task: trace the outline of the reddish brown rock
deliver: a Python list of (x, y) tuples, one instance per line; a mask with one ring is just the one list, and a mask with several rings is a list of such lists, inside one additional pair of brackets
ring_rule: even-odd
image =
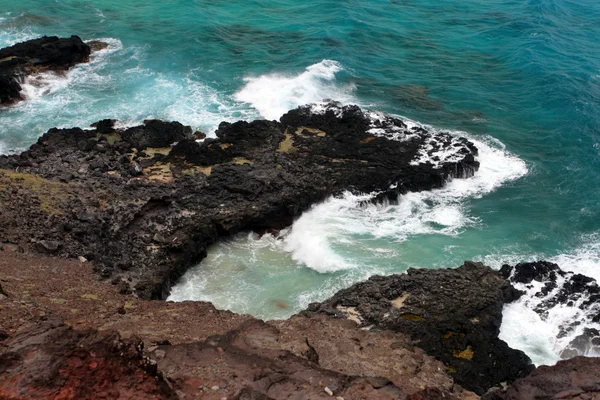
[(175, 394), (163, 378), (156, 374), (156, 368), (143, 357), (141, 343), (135, 340), (122, 341), (116, 333), (102, 333), (92, 330), (76, 331), (66, 326), (58, 319), (51, 319), (25, 329), (6, 342), (6, 350), (0, 354), (0, 399), (114, 399), (125, 398), (148, 399), (176, 399)]
[[(44, 319), (58, 316), (74, 329), (59, 325), (56, 332), (65, 332), (71, 343), (82, 343), (91, 338), (113, 337), (118, 342), (139, 344), (142, 340), (147, 355), (157, 362), (158, 371), (173, 388), (180, 398), (253, 398), (283, 398), (292, 389), (300, 395), (329, 398), (325, 386), (345, 399), (372, 398), (425, 398), (439, 392), (447, 399), (473, 400), (473, 394), (462, 390), (445, 372), (443, 365), (413, 345), (407, 335), (391, 332), (372, 332), (359, 330), (354, 322), (317, 315), (311, 318), (296, 316), (287, 321), (274, 321), (266, 324), (250, 317), (217, 310), (209, 303), (145, 301), (119, 293), (119, 286), (95, 278), (90, 263), (29, 255), (15, 252), (0, 252), (0, 281), (9, 296), (0, 303), (0, 326), (5, 332), (0, 334), (0, 356), (7, 358), (25, 338), (39, 337), (38, 330), (45, 324)], [(5, 382), (14, 377), (12, 370), (20, 368), (35, 371), (52, 365), (47, 359), (38, 357), (35, 364), (26, 364), (24, 359), (15, 359), (10, 368), (0, 373), (0, 381)], [(71, 356), (63, 350), (52, 353), (54, 361), (68, 363)], [(0, 397), (15, 394), (12, 386), (0, 389)], [(144, 398), (149, 392), (145, 386), (137, 389), (136, 398)], [(20, 388), (25, 391), (31, 383), (19, 375)], [(113, 377), (128, 390), (126, 376)], [(49, 391), (27, 392), (44, 399)], [(94, 388), (100, 384), (95, 381), (82, 381), (84, 385)], [(264, 388), (265, 378), (273, 380), (273, 388)], [(136, 376), (138, 369), (116, 370)], [(132, 358), (111, 361), (128, 364)], [(35, 352), (43, 352), (46, 347), (39, 347)], [(109, 331), (118, 331), (119, 338)]]
[(542, 366), (538, 368), (528, 376), (518, 380), (504, 390), (490, 393), (481, 398), (485, 400), (531, 400), (552, 399), (573, 400), (600, 399), (600, 358), (575, 357), (571, 359), (560, 361), (555, 366)]

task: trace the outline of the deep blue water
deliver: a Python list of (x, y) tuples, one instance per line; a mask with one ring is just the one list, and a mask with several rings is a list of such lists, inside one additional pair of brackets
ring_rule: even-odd
[(85, 40), (103, 38), (111, 44), (110, 49), (97, 54), (91, 64), (79, 66), (65, 78), (45, 77), (43, 87), (28, 86), (29, 101), (0, 112), (0, 152), (16, 151), (27, 147), (52, 126), (84, 126), (103, 118), (116, 118), (129, 125), (150, 117), (178, 120), (211, 133), (221, 120), (277, 118), (284, 110), (328, 97), (405, 117), (437, 128), (463, 132), (483, 146), (481, 175), (475, 179), (435, 194), (407, 196), (399, 206), (360, 209), (351, 195), (320, 206), (300, 220), (286, 241), (256, 240), (247, 234), (216, 246), (207, 260), (195, 269), (173, 297), (212, 300), (219, 306), (268, 318), (282, 317), (374, 273), (401, 272), (411, 266), (437, 268), (458, 266), (464, 259), (478, 259), (497, 267), (502, 263), (548, 257), (564, 266), (600, 278), (600, 2), (589, 0), (478, 1), (378, 0), (264, 0), (78, 1), (0, 0), (0, 47), (41, 35), (79, 35)]

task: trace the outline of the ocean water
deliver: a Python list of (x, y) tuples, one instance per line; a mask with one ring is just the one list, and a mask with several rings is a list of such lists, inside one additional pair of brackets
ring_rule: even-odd
[[(401, 273), (410, 267), (441, 268), (455, 267), (470, 258), (493, 266), (543, 258), (558, 262), (562, 267), (600, 279), (600, 3), (593, 0), (527, 0), (523, 1), (431, 0), (229, 0), (118, 1), (114, 0), (0, 0), (0, 47), (43, 35), (80, 35), (84, 40), (101, 39), (111, 44), (108, 49), (95, 54), (89, 64), (77, 66), (65, 76), (43, 75), (30, 80), (23, 90), (29, 101), (0, 111), (0, 153), (24, 150), (50, 127), (84, 126), (104, 118), (118, 118), (124, 126), (152, 117), (179, 121), (212, 134), (219, 122), (259, 118), (276, 119), (290, 108), (328, 98), (393, 114), (430, 127), (470, 137), (480, 148), (481, 171), (472, 179), (451, 181), (445, 188), (427, 193), (409, 193), (396, 204), (359, 206), (367, 194), (347, 194), (313, 207), (279, 238), (246, 233), (212, 246), (207, 259), (191, 270), (173, 290), (171, 300), (199, 299), (212, 301), (217, 306), (266, 318), (283, 318), (373, 274)], [(553, 364), (565, 342), (556, 339), (551, 328), (556, 325), (551, 314), (546, 320), (535, 320), (523, 306), (507, 308), (501, 336), (512, 346), (525, 350), (539, 364)]]

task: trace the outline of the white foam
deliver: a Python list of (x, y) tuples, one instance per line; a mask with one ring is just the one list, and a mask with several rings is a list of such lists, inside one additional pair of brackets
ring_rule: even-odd
[(465, 147), (464, 144), (460, 143), (457, 138), (452, 138), (452, 141), (448, 144), (441, 143), (438, 136), (432, 135), (427, 138), (425, 146), (421, 147), (415, 159), (411, 161), (411, 165), (430, 164), (437, 168), (448, 162), (458, 162), (465, 156), (459, 152)]
[[(358, 237), (367, 235), (377, 238), (387, 238), (394, 241), (403, 241), (416, 235), (434, 234), (457, 235), (466, 227), (474, 225), (479, 221), (469, 215), (463, 203), (468, 198), (478, 198), (502, 185), (525, 175), (529, 171), (524, 161), (506, 151), (497, 141), (490, 138), (469, 138), (479, 149), (480, 170), (473, 177), (466, 179), (454, 179), (442, 188), (429, 191), (408, 193), (400, 197), (397, 204), (364, 204), (373, 195), (357, 195), (347, 192), (341, 197), (331, 198), (303, 214), (294, 224), (285, 240), (291, 244), (284, 249), (291, 252), (295, 261), (315, 270), (325, 272), (327, 268), (322, 260), (325, 256), (335, 260), (334, 265), (348, 268), (353, 265), (331, 250), (339, 243), (356, 241)], [(468, 136), (463, 131), (453, 133)]]
[(559, 331), (558, 326), (551, 322), (542, 320), (540, 316), (523, 302), (519, 301), (504, 306), (503, 313), (503, 321), (501, 326), (499, 338), (505, 341), (512, 348), (524, 351), (532, 360), (535, 365), (554, 365), (559, 359), (554, 349), (553, 341)]
[(46, 72), (28, 76), (21, 85), (22, 88), (21, 93), (24, 98), (29, 101), (51, 94), (68, 86), (69, 80), (66, 75), (52, 72)]
[(548, 260), (557, 264), (565, 271), (570, 271), (584, 275), (593, 278), (598, 282), (600, 282), (600, 234), (596, 233), (583, 238), (583, 244), (579, 247), (570, 252), (552, 257)]
[[(332, 250), (332, 245), (337, 241), (342, 241), (346, 238), (338, 234), (345, 222), (344, 212), (347, 208), (348, 198), (342, 198), (326, 202), (304, 213), (301, 218), (294, 223), (290, 232), (285, 236), (283, 249), (292, 254), (292, 259), (298, 263), (319, 272), (326, 273), (350, 268), (354, 266), (350, 261), (344, 259)], [(355, 204), (350, 199), (350, 205)]]
[(118, 39), (110, 38), (93, 39), (109, 44), (107, 48), (93, 53), (92, 54), (88, 63), (79, 64), (65, 73), (45, 72), (32, 75), (27, 77), (22, 85), (22, 94), (28, 102), (34, 101), (66, 88), (72, 85), (77, 85), (79, 90), (91, 87), (97, 87), (101, 86), (111, 79), (111, 77), (99, 74), (97, 70), (106, 60), (108, 56), (122, 49), (123, 45)]
[(161, 118), (169, 120), (179, 121), (185, 125), (189, 125), (193, 127), (201, 127), (209, 136), (213, 136), (216, 129), (222, 121), (233, 122), (240, 120), (250, 120), (260, 117), (252, 111), (240, 106), (234, 101), (223, 96), (216, 90), (195, 80), (190, 77), (186, 77), (181, 83), (167, 82), (163, 81), (161, 84), (167, 86), (171, 84), (170, 91), (177, 93), (174, 102), (165, 108)]
[[(575, 338), (583, 333), (585, 328), (600, 329), (600, 324), (591, 321), (591, 317), (600, 312), (600, 304), (592, 305), (582, 310), (581, 306), (588, 298), (588, 294), (583, 294), (570, 305), (566, 304), (558, 304), (548, 310), (543, 307), (544, 313), (536, 312), (540, 305), (556, 296), (565, 282), (565, 277), (557, 276), (557, 287), (544, 296), (541, 292), (544, 282), (538, 282), (534, 281), (530, 284), (517, 283), (512, 285), (526, 293), (516, 302), (504, 306), (503, 317), (499, 338), (507, 342), (510, 347), (524, 351), (536, 365), (553, 365), (562, 358), (561, 354)], [(593, 349), (588, 349), (578, 354), (588, 356), (599, 356), (598, 352)], [(578, 322), (577, 327), (572, 324)]]
[[(141, 124), (145, 119), (152, 118), (175, 120), (211, 135), (221, 121), (236, 121), (242, 119), (254, 119), (258, 117), (256, 111), (248, 109), (229, 96), (224, 95), (198, 81), (192, 70), (185, 76), (158, 73), (146, 67), (148, 52), (147, 47), (126, 47), (117, 39), (109, 38), (92, 39), (108, 43), (108, 48), (92, 53), (89, 63), (77, 65), (64, 74), (44, 73), (29, 77), (23, 85), (23, 93), (28, 100), (6, 109), (6, 116), (12, 119), (10, 128), (0, 126), (0, 136), (13, 137), (13, 141), (7, 140), (10, 150), (26, 147), (50, 127), (65, 128), (75, 126), (84, 127), (97, 120), (105, 118), (117, 119), (119, 128)], [(23, 133), (19, 137), (15, 137), (14, 131)]]
[(290, 110), (302, 105), (321, 102), (325, 99), (331, 98), (344, 103), (349, 103), (354, 101), (353, 93), (354, 85), (341, 85), (336, 82), (336, 74), (344, 69), (341, 64), (332, 60), (325, 60), (310, 66), (303, 72), (297, 75), (290, 75), (274, 73), (264, 75), (257, 77), (244, 77), (245, 86), (234, 95), (235, 99), (241, 102), (247, 103), (257, 110), (261, 116), (267, 119), (277, 119)]
[[(584, 316), (578, 306), (585, 298), (580, 299), (572, 306), (561, 304), (549, 311), (547, 316), (541, 316), (533, 310), (543, 301), (553, 295), (539, 297), (538, 293), (541, 284), (533, 282), (534, 287), (528, 288), (523, 285), (515, 285), (521, 290), (527, 291), (525, 295), (516, 302), (504, 306), (500, 337), (508, 343), (510, 347), (522, 350), (531, 358), (536, 365), (552, 365), (562, 358), (560, 354), (565, 347), (586, 328), (600, 329), (600, 325), (590, 321), (588, 317)], [(600, 231), (583, 237), (581, 245), (570, 251), (556, 255), (530, 252), (525, 249), (516, 252), (514, 248), (499, 251), (480, 260), (493, 268), (499, 268), (504, 264), (515, 265), (522, 262), (531, 262), (539, 260), (546, 260), (556, 264), (565, 272), (578, 273), (595, 279), (600, 283)], [(575, 321), (579, 321), (580, 325), (573, 331), (561, 338), (557, 338), (559, 327), (568, 325)], [(587, 356), (600, 356), (594, 350), (589, 350), (583, 353)], [(559, 285), (565, 279), (560, 278)]]
[(32, 27), (28, 26), (20, 29), (15, 29), (17, 28), (6, 26), (10, 21), (19, 17), (12, 17), (6, 13), (6, 17), (0, 19), (0, 48), (8, 47), (21, 42), (32, 39), (38, 38), (42, 36)]

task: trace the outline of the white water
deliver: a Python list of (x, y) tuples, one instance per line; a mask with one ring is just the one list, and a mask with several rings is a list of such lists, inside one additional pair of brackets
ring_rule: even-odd
[[(534, 282), (534, 287), (529, 289), (522, 285), (515, 285), (519, 289), (527, 292), (519, 301), (504, 306), (500, 338), (505, 341), (513, 348), (522, 350), (528, 354), (536, 365), (552, 365), (561, 359), (561, 353), (571, 341), (583, 332), (584, 328), (591, 328), (600, 329), (600, 324), (592, 323), (578, 306), (587, 298), (581, 298), (572, 306), (561, 304), (551, 309), (546, 316), (541, 316), (534, 311), (535, 307), (549, 297), (553, 296), (554, 292), (541, 298), (537, 294), (541, 284)], [(583, 238), (583, 245), (570, 252), (557, 255), (512, 255), (503, 257), (495, 256), (496, 261), (501, 258), (505, 262), (513, 265), (519, 262), (532, 261), (545, 259), (558, 265), (563, 271), (577, 273), (593, 278), (600, 282), (600, 234), (593, 234)], [(581, 321), (580, 325), (563, 337), (557, 337), (560, 326), (566, 326), (575, 321)], [(581, 355), (592, 356), (600, 356), (596, 350), (589, 350)], [(559, 277), (559, 287), (565, 279)]]
[[(433, 234), (456, 235), (464, 228), (476, 224), (477, 220), (469, 215), (469, 211), (463, 204), (466, 199), (480, 197), (509, 181), (517, 179), (527, 173), (528, 169), (524, 162), (508, 152), (496, 141), (487, 139), (481, 140), (471, 139), (479, 150), (480, 170), (470, 179), (456, 179), (448, 183), (444, 188), (402, 195), (397, 204), (362, 204), (371, 196), (346, 193), (342, 198), (332, 198), (303, 214), (294, 224), (286, 237), (284, 250), (292, 253), (292, 258), (299, 263), (320, 272), (327, 272), (343, 268), (350, 268), (354, 265), (331, 250), (332, 246), (337, 243), (353, 243), (365, 236), (370, 236), (398, 242), (417, 235)], [(331, 257), (332, 263), (320, 261)], [(465, 132), (453, 132), (465, 136)]]
[[(109, 44), (109, 48), (93, 53), (89, 63), (77, 65), (64, 74), (44, 73), (28, 77), (22, 86), (22, 92), (27, 101), (2, 110), (3, 116), (12, 120), (10, 125), (0, 125), (0, 133), (4, 146), (3, 152), (23, 150), (51, 127), (65, 128), (77, 126), (84, 128), (96, 121), (105, 118), (118, 119), (118, 126), (130, 126), (140, 124), (146, 119), (155, 118), (175, 120), (211, 135), (222, 121), (252, 120), (261, 117), (255, 110), (199, 81), (194, 70), (189, 71), (184, 75), (159, 73), (145, 67), (151, 56), (145, 46), (124, 47), (120, 40), (112, 38), (92, 38)], [(1, 28), (0, 47), (40, 36), (33, 32), (30, 34), (22, 30), (13, 34), (8, 30)]]
[(307, 67), (305, 71), (296, 76), (273, 73), (255, 77), (244, 77), (245, 85), (235, 96), (236, 100), (247, 103), (258, 111), (264, 118), (273, 120), (279, 118), (288, 111), (302, 105), (320, 102), (325, 99), (334, 99), (343, 103), (352, 103), (356, 101), (352, 94), (355, 86), (349, 85), (340, 85), (335, 82), (336, 74), (344, 69), (338, 61), (324, 60), (316, 64)]
[[(277, 238), (267, 234), (260, 239), (254, 234), (242, 234), (213, 246), (204, 262), (189, 271), (173, 289), (169, 300), (179, 301), (191, 299), (211, 301), (218, 307), (240, 312), (250, 312), (261, 318), (283, 318), (315, 301), (323, 300), (341, 289), (375, 274), (388, 274), (389, 268), (380, 268), (385, 265), (394, 265), (403, 255), (397, 244), (420, 235), (458, 235), (464, 228), (477, 225), (480, 221), (469, 215), (467, 200), (480, 197), (506, 183), (527, 174), (528, 168), (524, 162), (506, 150), (500, 142), (490, 137), (469, 137), (479, 147), (480, 171), (473, 178), (452, 180), (443, 188), (427, 192), (409, 193), (401, 197), (398, 204), (372, 204), (364, 201), (372, 198), (371, 194), (358, 195), (349, 193), (328, 200), (311, 208)], [(277, 119), (291, 108), (310, 102), (320, 102), (333, 92), (342, 94), (342, 101), (354, 102), (351, 87), (345, 87), (336, 83), (334, 75), (343, 69), (338, 63), (326, 60), (295, 76), (269, 74), (254, 78), (248, 78), (244, 87), (236, 94), (236, 98), (247, 102), (266, 118)], [(382, 115), (376, 112), (368, 112), (373, 121), (372, 133), (384, 135), (378, 129), (382, 122)], [(422, 125), (401, 117), (410, 128)], [(407, 135), (398, 133), (393, 139), (405, 140)], [(458, 136), (470, 136), (464, 132), (450, 132)], [(317, 112), (324, 107), (321, 103), (312, 109)], [(425, 129), (436, 131), (434, 127), (424, 125)]]
[(600, 234), (597, 233), (583, 238), (583, 244), (578, 248), (571, 252), (553, 257), (549, 260), (559, 265), (563, 270), (578, 273), (593, 278), (600, 283)]

